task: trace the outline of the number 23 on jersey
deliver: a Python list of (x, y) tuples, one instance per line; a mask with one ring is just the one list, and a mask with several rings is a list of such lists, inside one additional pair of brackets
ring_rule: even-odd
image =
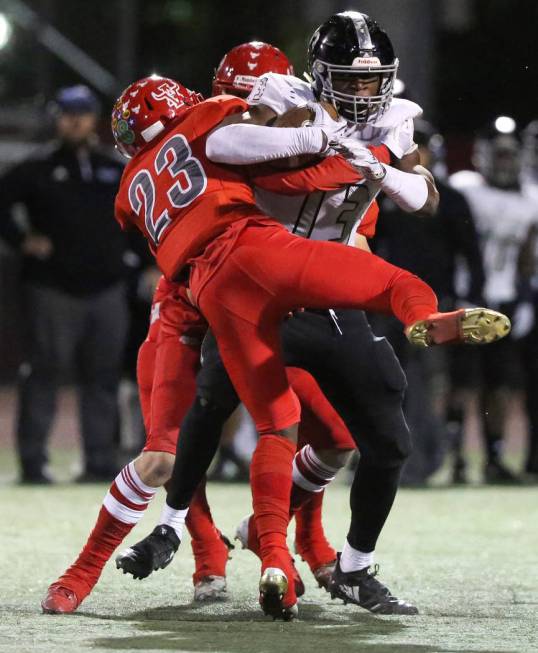
[[(162, 145), (154, 159), (153, 170), (146, 168), (139, 170), (130, 183), (128, 195), (131, 208), (144, 222), (147, 232), (154, 244), (158, 245), (164, 232), (172, 221), (171, 210), (185, 208), (205, 191), (207, 186), (207, 177), (199, 160), (193, 156), (191, 149), (185, 137), (180, 134), (175, 134)], [(155, 216), (157, 200), (160, 205), (164, 202), (166, 206), (159, 214)], [(156, 189), (160, 189), (158, 198)]]

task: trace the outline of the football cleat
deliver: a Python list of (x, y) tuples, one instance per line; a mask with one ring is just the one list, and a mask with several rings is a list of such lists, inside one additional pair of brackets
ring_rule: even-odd
[(383, 614), (414, 615), (418, 614), (418, 609), (414, 606), (393, 596), (387, 587), (382, 584), (376, 577), (378, 573), (378, 564), (373, 569), (367, 568), (356, 571), (344, 572), (340, 569), (339, 556), (329, 587), (331, 598), (341, 598), (345, 604), (352, 603), (376, 614)]
[(50, 614), (66, 614), (74, 612), (80, 603), (74, 591), (57, 583), (50, 586), (44, 599), (42, 600), (41, 605), (43, 613)]
[(327, 564), (321, 566), (317, 568), (312, 571), (314, 577), (319, 587), (328, 591), (332, 576), (334, 572), (336, 565), (336, 560)]
[(180, 541), (174, 529), (166, 525), (158, 525), (149, 535), (139, 542), (121, 552), (115, 559), (117, 569), (122, 569), (124, 574), (129, 573), (136, 579), (144, 579), (154, 571), (168, 567), (179, 547)]
[(298, 616), (298, 610), (296, 602), (290, 606), (284, 606), (283, 602), (285, 594), (288, 590), (288, 580), (285, 574), (280, 568), (272, 567), (268, 567), (262, 574), (259, 584), (260, 595), (259, 600), (264, 614), (272, 616), (274, 620), (279, 619), (286, 621), (292, 620)]
[(257, 556), (259, 552), (257, 550), (253, 550), (253, 546), (249, 546), (249, 526), (251, 515), (247, 515), (249, 516), (244, 517), (237, 527), (235, 532), (234, 539), (238, 541), (241, 545), (241, 549), (245, 549), (252, 550)]
[(224, 576), (216, 576), (213, 575), (203, 578), (194, 585), (194, 602), (207, 602), (222, 601), (228, 599), (226, 579)]
[(427, 318), (416, 322), (405, 329), (406, 336), (411, 344), (422, 347), (444, 344), (462, 344), (479, 345), (492, 343), (508, 335), (511, 329), (510, 319), (504, 314), (485, 308), (474, 308), (470, 309), (460, 309), (456, 311), (445, 313), (434, 313)]
[[(250, 530), (252, 516), (250, 515), (244, 518), (239, 524), (236, 529), (234, 539), (240, 542), (242, 549), (246, 549), (251, 551), (258, 557), (260, 557), (259, 548), (259, 544), (254, 531)], [(294, 559), (290, 556), (293, 569), (293, 577), (295, 588), (295, 592), (297, 597), (303, 596), (305, 592), (305, 585), (297, 569), (296, 568)]]

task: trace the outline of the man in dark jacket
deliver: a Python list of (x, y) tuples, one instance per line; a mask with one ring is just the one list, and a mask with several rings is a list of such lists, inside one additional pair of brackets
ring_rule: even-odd
[[(79, 480), (107, 480), (113, 476), (115, 467), (115, 438), (117, 427), (117, 388), (123, 353), (127, 323), (124, 282), (126, 271), (124, 260), (125, 239), (113, 217), (113, 204), (123, 165), (97, 146), (95, 131), (99, 110), (97, 97), (85, 85), (61, 89), (56, 98), (55, 113), (58, 140), (44, 147), (29, 159), (14, 167), (0, 178), (0, 237), (21, 253), (24, 296), (24, 327), (28, 332), (28, 345), (20, 373), (17, 443), (22, 481), (32, 483), (50, 483), (46, 470), (47, 457), (46, 444), (55, 412), (57, 388), (67, 368), (72, 367), (79, 385), (80, 420), (84, 451), (84, 471)], [(23, 219), (12, 211), (15, 205), (23, 205)]]

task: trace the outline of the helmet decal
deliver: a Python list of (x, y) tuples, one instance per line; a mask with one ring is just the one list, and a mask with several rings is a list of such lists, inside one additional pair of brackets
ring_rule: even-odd
[(132, 157), (139, 149), (152, 140), (165, 128), (166, 123), (178, 117), (194, 105), (203, 100), (202, 96), (188, 89), (178, 82), (168, 78), (153, 75), (135, 82), (125, 89), (114, 105), (111, 118), (111, 126), (118, 150), (127, 157)]

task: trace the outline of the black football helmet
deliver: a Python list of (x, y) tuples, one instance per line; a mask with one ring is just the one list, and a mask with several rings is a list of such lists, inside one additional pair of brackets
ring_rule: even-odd
[[(374, 122), (388, 109), (391, 101), (399, 62), (395, 56), (392, 44), (387, 34), (367, 15), (354, 11), (347, 11), (333, 15), (315, 31), (310, 40), (308, 48), (308, 66), (313, 89), (317, 97), (333, 103), (341, 115), (350, 121), (359, 124)], [(332, 76), (336, 75), (360, 75), (360, 76), (376, 74), (380, 75), (380, 85), (378, 94), (368, 97), (363, 97), (334, 90)]]
[(500, 116), (478, 132), (474, 142), (472, 160), (475, 167), (492, 186), (504, 189), (519, 189), (520, 180), (522, 157), (522, 148), (515, 121), (509, 116)]

